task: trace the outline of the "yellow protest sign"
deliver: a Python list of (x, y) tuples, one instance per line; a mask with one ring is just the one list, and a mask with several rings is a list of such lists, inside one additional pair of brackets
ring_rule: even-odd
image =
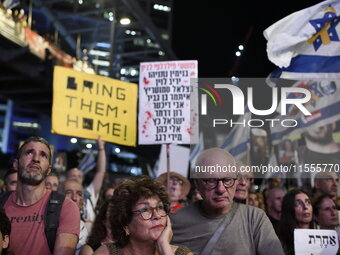
[(74, 136), (91, 139), (97, 139), (99, 134), (106, 141), (123, 145), (132, 146), (136, 146), (137, 91), (137, 84), (130, 83), (105, 77), (85, 73), (73, 70), (73, 69), (56, 66), (54, 69), (53, 86), (52, 125), (52, 132), (63, 135)]

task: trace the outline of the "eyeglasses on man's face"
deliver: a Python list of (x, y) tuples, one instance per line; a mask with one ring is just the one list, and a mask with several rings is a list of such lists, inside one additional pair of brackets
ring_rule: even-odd
[(203, 182), (207, 188), (212, 189), (216, 188), (217, 187), (219, 182), (221, 181), (223, 184), (225, 188), (229, 188), (233, 186), (237, 178), (223, 178), (219, 179), (215, 178), (211, 178), (209, 179), (202, 179)]
[(183, 181), (182, 180), (175, 177), (171, 177), (169, 180), (170, 185), (171, 184), (178, 185), (182, 185), (183, 183)]
[(158, 215), (162, 217), (166, 217), (169, 213), (170, 209), (169, 205), (158, 204), (156, 207), (146, 206), (140, 209), (131, 212), (140, 214), (141, 216), (144, 220), (148, 220), (152, 218), (154, 212), (156, 211)]

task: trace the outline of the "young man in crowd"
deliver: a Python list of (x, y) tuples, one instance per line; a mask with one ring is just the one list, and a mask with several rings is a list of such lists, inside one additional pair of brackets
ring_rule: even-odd
[(45, 224), (44, 220), (46, 207), (50, 200), (51, 192), (46, 190), (45, 183), (46, 176), (51, 172), (51, 151), (48, 142), (44, 139), (40, 137), (29, 137), (19, 149), (16, 158), (13, 163), (13, 168), (18, 171), (18, 181), (16, 191), (10, 194), (4, 205), (6, 213), (11, 222), (10, 246), (9, 251), (15, 254), (27, 254), (28, 251), (31, 254), (66, 254), (74, 254), (79, 234), (79, 220), (80, 222), (79, 210), (74, 202), (67, 197), (63, 202), (60, 212), (53, 252), (50, 249), (45, 233)]
[(4, 181), (3, 192), (10, 191), (15, 191), (16, 189), (18, 176), (17, 171), (13, 169), (9, 169), (5, 174), (4, 177)]
[[(105, 145), (104, 141), (102, 141), (100, 135), (97, 140), (98, 152), (98, 157), (96, 167), (96, 173), (93, 180), (90, 185), (85, 188), (83, 192), (84, 200), (84, 206), (82, 212), (82, 217), (86, 222), (86, 227), (89, 233), (90, 232), (96, 215), (95, 210), (98, 201), (99, 195), (103, 182), (106, 170), (106, 162)], [(83, 171), (77, 168), (71, 168), (67, 173), (67, 180), (74, 180), (83, 185)]]
[(267, 191), (266, 206), (267, 204), (267, 215), (273, 226), (276, 233), (278, 233), (278, 225), (281, 217), (282, 203), (283, 198), (285, 194), (281, 188), (272, 188)]
[(46, 189), (54, 191), (57, 191), (59, 186), (59, 178), (57, 174), (52, 172), (46, 177), (45, 181)]
[[(258, 208), (234, 202), (234, 198), (237, 184), (237, 173), (231, 170), (235, 165), (235, 161), (231, 154), (222, 149), (216, 148), (212, 148), (205, 151), (197, 158), (195, 170), (192, 176), (195, 178), (195, 184), (203, 199), (185, 207), (171, 215), (172, 225), (174, 234), (173, 241), (174, 245), (182, 245), (187, 247), (197, 254), (211, 254), (215, 255), (228, 253), (229, 254), (271, 254), (284, 255), (281, 245), (269, 220), (264, 211)], [(215, 171), (211, 172), (206, 170), (216, 165), (223, 166), (231, 171)]]

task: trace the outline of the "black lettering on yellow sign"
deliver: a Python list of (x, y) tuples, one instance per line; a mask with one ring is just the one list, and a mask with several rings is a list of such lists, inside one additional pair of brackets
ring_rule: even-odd
[(134, 146), (136, 142), (135, 131), (136, 133), (136, 124), (134, 120), (136, 116), (137, 87), (136, 84), (131, 84), (117, 80), (107, 78), (73, 71), (67, 68), (56, 67), (54, 71), (53, 92), (53, 115), (52, 128), (54, 132), (67, 135), (77, 135), (81, 137), (92, 139), (101, 135), (104, 140), (121, 144)]
[[(108, 96), (110, 98), (114, 98), (118, 100), (122, 100), (122, 101), (126, 99), (126, 95), (125, 88), (118, 87), (114, 90), (114, 86), (109, 86), (105, 84), (96, 83), (95, 85), (93, 81), (84, 80), (82, 86), (81, 90), (84, 94), (87, 91), (92, 95)], [(78, 88), (77, 84), (75, 80), (75, 77), (69, 76), (68, 75), (67, 84), (67, 89), (73, 90), (77, 90)]]
[[(67, 100), (69, 105), (69, 108), (74, 109), (74, 108), (83, 112), (93, 113), (100, 116), (106, 116), (106, 117), (110, 116), (114, 118), (118, 118), (118, 106), (112, 106), (108, 104), (105, 104), (101, 102), (96, 102), (90, 99), (82, 98), (80, 98), (80, 100), (75, 96), (66, 95)], [(123, 110), (124, 115), (126, 112), (126, 110)]]

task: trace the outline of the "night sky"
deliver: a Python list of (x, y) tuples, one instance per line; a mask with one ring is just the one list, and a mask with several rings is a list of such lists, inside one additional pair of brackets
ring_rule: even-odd
[[(234, 75), (238, 77), (265, 77), (276, 67), (267, 59), (266, 48), (266, 41), (263, 35), (263, 31), (272, 24), (284, 17), (294, 12), (321, 2), (316, 0), (278, 1), (235, 1), (212, 1), (190, 0), (174, 0), (173, 33), (173, 40), (172, 45), (175, 53), (180, 60), (191, 59), (198, 59), (199, 77), (230, 77)], [(243, 44), (245, 48), (241, 57), (236, 57), (235, 53), (239, 44)]]

